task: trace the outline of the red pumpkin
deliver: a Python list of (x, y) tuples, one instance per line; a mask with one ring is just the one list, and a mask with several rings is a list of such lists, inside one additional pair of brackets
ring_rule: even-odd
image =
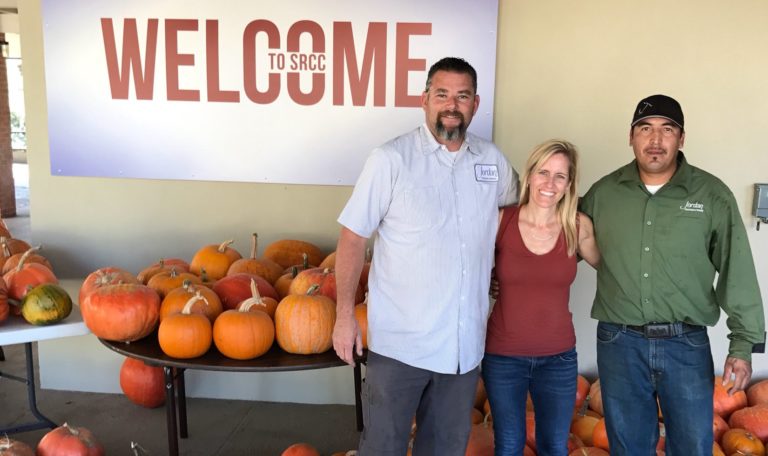
[(734, 411), (747, 406), (747, 397), (745, 391), (739, 391), (730, 396), (727, 391), (733, 386), (733, 381), (728, 382), (724, 387), (722, 384), (722, 376), (716, 376), (714, 382), (713, 404), (714, 412), (727, 420)]
[(152, 408), (158, 407), (164, 404), (166, 395), (165, 392), (165, 380), (162, 367), (149, 366), (140, 360), (127, 357), (122, 364), (120, 371), (120, 385), (123, 392), (132, 402), (143, 407)]
[(118, 284), (101, 287), (89, 294), (81, 305), (81, 311), (85, 324), (96, 336), (107, 340), (128, 342), (140, 339), (150, 334), (157, 326), (159, 319), (160, 297), (154, 290), (144, 285), (136, 284)]
[(740, 409), (731, 414), (728, 424), (732, 428), (741, 428), (748, 431), (759, 439), (764, 442), (768, 440), (768, 404), (759, 404), (754, 406)]
[(42, 438), (37, 447), (37, 456), (101, 456), (105, 455), (105, 451), (101, 444), (96, 440), (90, 430), (83, 427), (71, 427), (66, 423), (61, 426), (49, 432)]
[(720, 442), (723, 434), (730, 429), (727, 423), (723, 418), (716, 414), (714, 414), (713, 419), (713, 433), (715, 442)]
[(768, 403), (768, 379), (752, 384), (746, 391), (748, 403), (749, 406), (753, 406), (759, 404)]
[(320, 454), (315, 448), (308, 444), (304, 443), (298, 443), (290, 446), (285, 450), (281, 454), (281, 456), (320, 456)]
[(35, 456), (35, 451), (29, 446), (27, 444), (20, 441), (11, 439), (6, 435), (0, 438), (0, 456)]
[(213, 288), (213, 290), (219, 297), (225, 310), (232, 309), (236, 309), (239, 304), (252, 296), (250, 284), (251, 280), (255, 280), (259, 292), (262, 296), (278, 299), (277, 293), (272, 285), (264, 279), (256, 275), (245, 273), (239, 273), (227, 276), (217, 281)]
[(492, 426), (491, 424), (486, 422), (474, 425), (471, 428), (465, 456), (494, 456), (494, 436)]
[(123, 269), (116, 267), (105, 267), (96, 270), (88, 275), (81, 286), (79, 293), (79, 303), (81, 306), (86, 296), (95, 290), (104, 286), (122, 283), (139, 283), (138, 279), (129, 272)]

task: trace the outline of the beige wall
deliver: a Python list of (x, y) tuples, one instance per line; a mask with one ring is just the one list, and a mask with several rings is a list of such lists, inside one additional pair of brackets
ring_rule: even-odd
[[(768, 301), (768, 227), (756, 233), (750, 216), (752, 183), (768, 181), (768, 155), (761, 140), (768, 128), (768, 3), (762, 0), (742, 0), (726, 4), (716, 0), (695, 0), (630, 2), (610, 0), (573, 1), (569, 0), (500, 0), (500, 16), (494, 138), (516, 167), (520, 167), (532, 146), (549, 137), (563, 137), (579, 145), (582, 153), (582, 189), (632, 158), (627, 142), (630, 113), (639, 99), (653, 93), (667, 93), (681, 101), (687, 117), (686, 153), (691, 162), (720, 176), (733, 190), (746, 218), (764, 297)], [(234, 237), (237, 247), (246, 252), (250, 233), (257, 230), (263, 243), (286, 237), (304, 238), (332, 250), (337, 232), (335, 218), (352, 189), (343, 187), (51, 177), (49, 166), (40, 0), (19, 0), (27, 104), (33, 241), (42, 242), (63, 276), (80, 276), (98, 267), (114, 264), (136, 270), (162, 256), (190, 257), (199, 246)], [(594, 322), (587, 317), (595, 274), (582, 267), (574, 289), (572, 307), (578, 332), (582, 371), (594, 372)], [(726, 348), (723, 324), (711, 331), (717, 366), (721, 366)], [(768, 377), (768, 364), (761, 355), (754, 363), (757, 376)]]

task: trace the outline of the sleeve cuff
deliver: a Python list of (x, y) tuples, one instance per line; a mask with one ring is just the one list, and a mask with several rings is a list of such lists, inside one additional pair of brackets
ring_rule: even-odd
[(742, 340), (731, 340), (729, 348), (729, 356), (751, 362), (751, 358), (752, 348), (753, 344), (751, 342)]

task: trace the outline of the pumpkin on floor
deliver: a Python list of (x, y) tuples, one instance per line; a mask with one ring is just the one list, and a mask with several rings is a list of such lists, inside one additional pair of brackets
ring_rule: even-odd
[(142, 361), (134, 358), (127, 357), (121, 366), (119, 378), (122, 391), (132, 402), (143, 407), (150, 408), (158, 407), (164, 404), (166, 396), (165, 392), (165, 379), (162, 367), (149, 366)]
[(35, 456), (35, 451), (27, 444), (17, 440), (11, 439), (6, 435), (1, 437), (0, 438), (0, 456)]
[(297, 443), (290, 446), (281, 453), (281, 456), (320, 456), (320, 453), (312, 446), (308, 444), (304, 443)]
[(28, 322), (34, 325), (47, 325), (56, 323), (66, 318), (72, 312), (72, 301), (66, 290), (55, 284), (46, 283), (37, 286), (28, 291), (21, 302), (21, 312), (24, 319)]
[(104, 456), (105, 452), (104, 448), (95, 438), (91, 431), (83, 427), (69, 426), (66, 422), (63, 425), (45, 434), (38, 444), (37, 449), (37, 456)]

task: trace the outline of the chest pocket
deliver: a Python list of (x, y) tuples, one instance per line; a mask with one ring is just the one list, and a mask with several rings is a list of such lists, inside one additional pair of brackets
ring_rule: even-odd
[(438, 188), (433, 186), (427, 186), (408, 189), (403, 191), (404, 219), (412, 228), (420, 231), (430, 229), (438, 224), (442, 215), (442, 207)]

